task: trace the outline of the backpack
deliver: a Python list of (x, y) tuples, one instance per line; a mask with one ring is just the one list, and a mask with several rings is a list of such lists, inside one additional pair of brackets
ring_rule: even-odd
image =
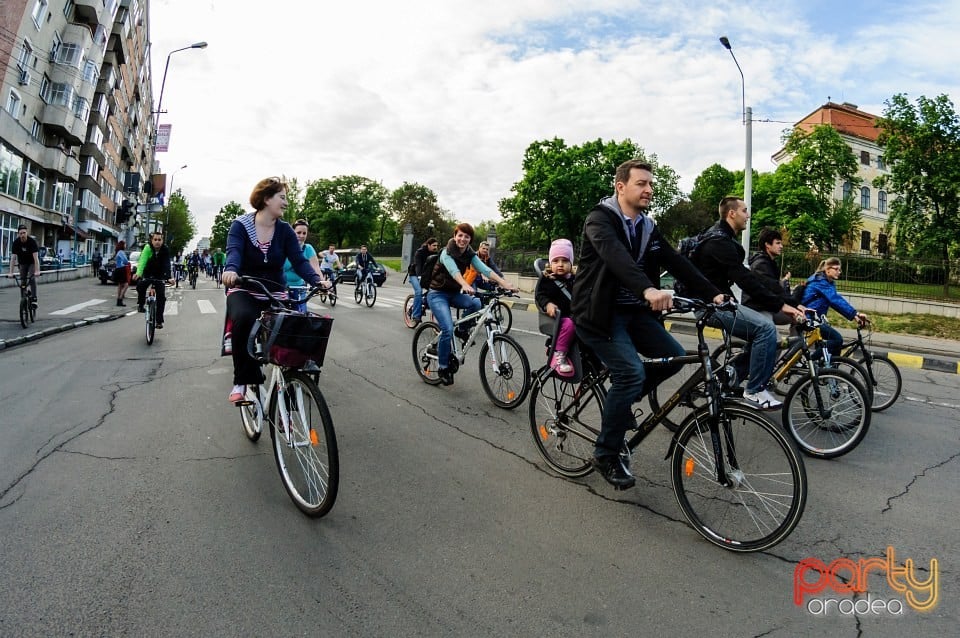
[(429, 290), (430, 282), (439, 259), (439, 251), (430, 254), (426, 257), (420, 277), (420, 284), (425, 294)]
[[(711, 227), (702, 231), (696, 235), (682, 238), (678, 245), (678, 252), (690, 261), (697, 267), (696, 258), (697, 252), (700, 247), (709, 240), (722, 238), (726, 237), (725, 233), (715, 227)], [(687, 286), (677, 278), (674, 284), (674, 293), (680, 296), (689, 296), (690, 291)]]

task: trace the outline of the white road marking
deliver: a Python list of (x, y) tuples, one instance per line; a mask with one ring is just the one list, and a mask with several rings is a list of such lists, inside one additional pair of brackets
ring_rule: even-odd
[(179, 311), (180, 302), (172, 300), (168, 298), (165, 307), (164, 313), (165, 317), (178, 315)]
[(107, 300), (101, 299), (94, 299), (55, 311), (48, 313), (51, 315), (67, 315), (81, 310), (88, 307), (104, 303)]
[(202, 315), (203, 314), (210, 314), (218, 312), (211, 301), (205, 299), (197, 300), (197, 304)]

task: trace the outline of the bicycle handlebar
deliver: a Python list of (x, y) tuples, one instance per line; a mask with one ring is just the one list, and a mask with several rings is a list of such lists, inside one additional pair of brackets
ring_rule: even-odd
[(291, 304), (304, 303), (320, 292), (326, 290), (322, 284), (315, 286), (310, 285), (308, 294), (303, 300), (295, 301), (278, 298), (276, 293), (271, 292), (264, 283), (265, 282), (275, 285), (279, 285), (274, 281), (248, 276), (237, 276), (235, 287), (250, 289), (251, 285), (268, 296), (274, 304), (280, 305), (286, 307), (287, 304)]

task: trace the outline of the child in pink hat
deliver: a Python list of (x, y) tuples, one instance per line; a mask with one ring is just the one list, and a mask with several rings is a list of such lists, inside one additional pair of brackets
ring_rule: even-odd
[(539, 280), (535, 292), (535, 302), (539, 309), (554, 318), (558, 312), (562, 315), (550, 365), (561, 377), (572, 377), (575, 371), (567, 357), (575, 335), (575, 326), (571, 317), (571, 302), (574, 277), (572, 269), (573, 265), (573, 244), (567, 239), (558, 239), (552, 242), (549, 252), (549, 266), (544, 270), (543, 275)]

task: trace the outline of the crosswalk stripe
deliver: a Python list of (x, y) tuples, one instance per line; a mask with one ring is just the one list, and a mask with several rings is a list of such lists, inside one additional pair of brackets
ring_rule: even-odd
[(203, 314), (209, 314), (218, 312), (214, 306), (211, 301), (205, 299), (197, 300), (197, 304), (202, 315)]
[(85, 302), (55, 311), (48, 313), (51, 315), (65, 315), (70, 314), (91, 306), (100, 304), (105, 302), (107, 300), (101, 299), (92, 299)]
[(168, 299), (166, 303), (164, 313), (165, 317), (173, 316), (178, 315), (179, 311), (180, 302)]

